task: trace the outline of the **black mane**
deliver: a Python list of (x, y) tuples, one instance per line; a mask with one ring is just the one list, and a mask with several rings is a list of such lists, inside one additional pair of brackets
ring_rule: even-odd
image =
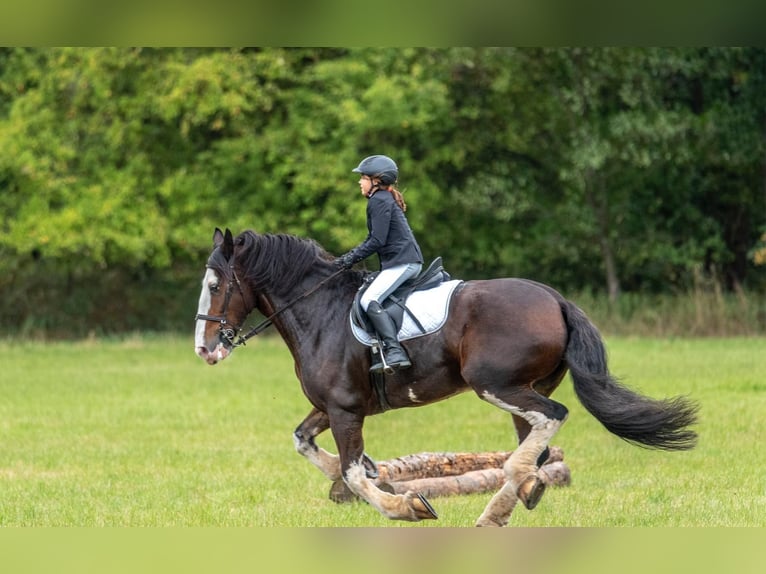
[(268, 290), (275, 293), (288, 293), (295, 287), (320, 263), (328, 264), (334, 257), (313, 240), (285, 234), (258, 234), (248, 229), (236, 237), (234, 243), (236, 260), (245, 280), (250, 282), (257, 289)]

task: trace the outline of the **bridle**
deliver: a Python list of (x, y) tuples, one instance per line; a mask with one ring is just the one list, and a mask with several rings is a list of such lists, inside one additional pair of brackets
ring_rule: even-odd
[[(232, 264), (230, 264), (230, 269), (233, 280), (229, 279), (224, 299), (223, 311), (221, 315), (211, 315), (199, 313), (195, 315), (195, 320), (204, 320), (219, 323), (219, 338), (224, 339), (233, 347), (239, 346), (245, 343), (235, 339), (241, 329), (236, 326), (230, 326), (226, 317), (228, 308), (232, 295), (235, 282), (244, 301), (244, 292), (240, 281)], [(209, 269), (213, 267), (207, 265)]]
[(245, 295), (240, 281), (231, 262), (229, 267), (233, 280), (228, 281), (223, 308), (221, 315), (196, 314), (194, 320), (203, 320), (219, 323), (219, 338), (224, 339), (234, 348), (245, 345), (247, 341), (272, 325), (272, 319), (303, 299), (311, 295), (323, 285), (344, 271), (342, 267), (304, 293), (267, 317), (244, 335), (240, 335), (242, 328), (230, 324), (226, 317), (235, 282), (243, 300), (245, 300)]

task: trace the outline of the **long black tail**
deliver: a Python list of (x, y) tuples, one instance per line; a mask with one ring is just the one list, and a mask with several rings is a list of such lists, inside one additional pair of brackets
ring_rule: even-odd
[(574, 384), (575, 392), (583, 406), (612, 433), (625, 440), (644, 447), (668, 450), (687, 450), (696, 446), (697, 434), (688, 427), (696, 422), (698, 405), (685, 397), (680, 396), (671, 399), (657, 400), (640, 395), (618, 382), (608, 371), (605, 347), (598, 331), (583, 312), (570, 301), (562, 301), (562, 308), (569, 331), (569, 339), (565, 356)]

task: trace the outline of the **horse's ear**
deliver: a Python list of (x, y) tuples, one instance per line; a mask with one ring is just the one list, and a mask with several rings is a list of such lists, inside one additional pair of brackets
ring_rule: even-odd
[(223, 244), (221, 250), (223, 255), (227, 260), (230, 259), (233, 254), (234, 249), (233, 240), (233, 236), (229, 228), (226, 228), (225, 233), (223, 237)]
[(213, 241), (214, 247), (218, 247), (222, 244), (224, 240), (224, 236), (222, 231), (218, 228), (216, 226), (213, 236)]

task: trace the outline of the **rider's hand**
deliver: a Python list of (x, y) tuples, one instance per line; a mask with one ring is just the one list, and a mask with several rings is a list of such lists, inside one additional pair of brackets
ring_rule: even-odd
[(349, 252), (336, 258), (334, 261), (335, 266), (341, 269), (350, 269), (354, 263), (354, 259), (353, 255)]

